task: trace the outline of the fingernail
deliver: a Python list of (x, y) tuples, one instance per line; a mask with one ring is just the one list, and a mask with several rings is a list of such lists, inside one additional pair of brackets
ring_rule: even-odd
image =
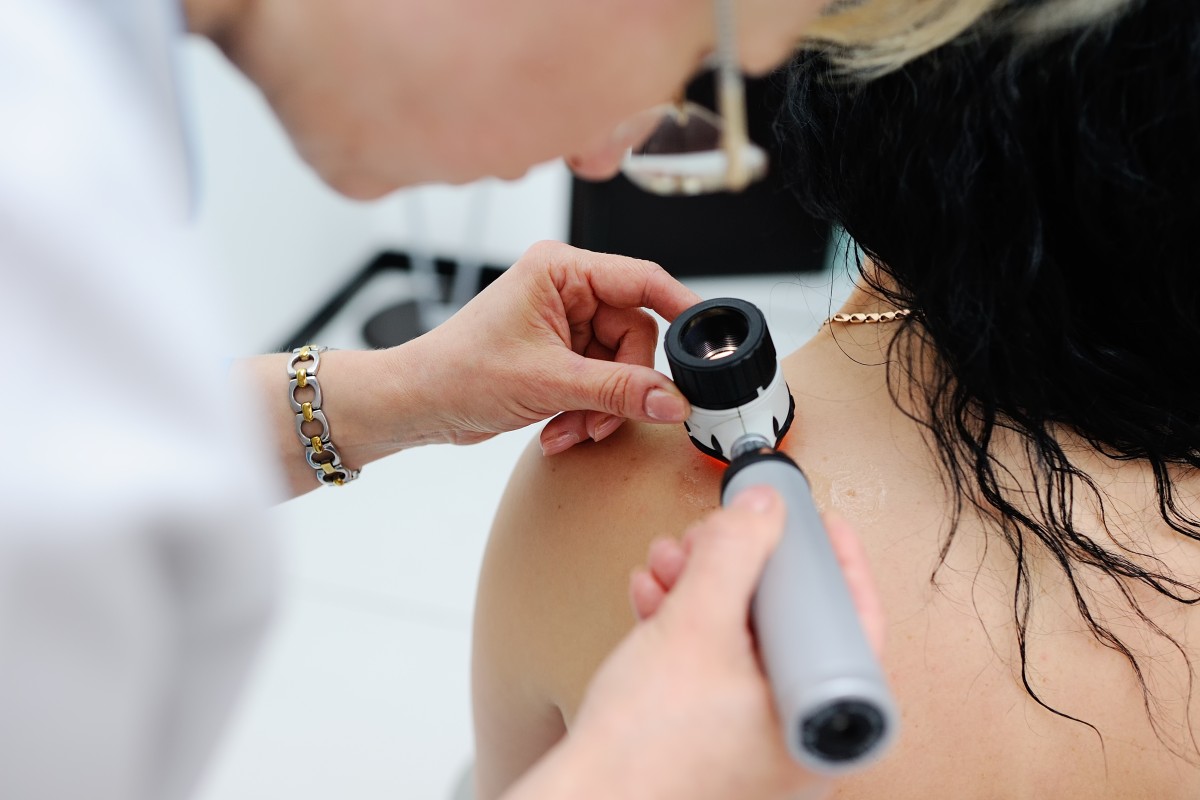
[(618, 417), (610, 417), (598, 425), (596, 427), (592, 437), (594, 441), (598, 442), (603, 440), (616, 430), (623, 420)]
[(547, 456), (556, 454), (570, 448), (576, 444), (581, 440), (578, 434), (571, 432), (566, 432), (555, 437), (546, 442), (542, 442), (542, 454)]
[(687, 402), (681, 395), (659, 388), (654, 388), (648, 392), (645, 402), (645, 413), (651, 419), (664, 422), (683, 422), (687, 417), (689, 410)]
[(732, 503), (730, 508), (749, 511), (754, 513), (763, 514), (770, 512), (773, 508), (777, 500), (777, 493), (768, 486), (755, 486), (747, 489), (737, 495)]

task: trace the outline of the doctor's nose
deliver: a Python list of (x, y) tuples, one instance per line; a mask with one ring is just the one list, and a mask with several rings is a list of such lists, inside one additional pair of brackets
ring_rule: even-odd
[(658, 106), (641, 112), (626, 120), (605, 136), (599, 137), (581, 152), (565, 157), (566, 164), (576, 176), (584, 180), (599, 181), (611, 179), (620, 171), (623, 161), (628, 152), (644, 143), (656, 129), (663, 119), (663, 106)]

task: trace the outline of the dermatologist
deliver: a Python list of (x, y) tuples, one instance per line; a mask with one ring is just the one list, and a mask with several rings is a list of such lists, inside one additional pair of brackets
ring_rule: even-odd
[[(518, 176), (535, 163), (563, 155), (581, 175), (604, 178), (649, 130), (644, 111), (677, 95), (715, 46), (712, 0), (437, 0), (20, 0), (6, 6), (0, 30), (0, 408), (5, 476), (0, 485), (0, 798), (109, 800), (183, 798), (194, 792), (244, 680), (272, 607), (274, 559), (261, 512), (271, 502), (328, 484), (351, 483), (371, 461), (423, 443), (466, 444), (550, 418), (540, 438), (548, 457), (586, 439), (602, 439), (625, 419), (678, 424), (689, 409), (669, 380), (651, 369), (656, 333), (646, 307), (670, 319), (698, 299), (653, 264), (550, 244), (536, 245), (497, 282), (437, 330), (404, 346), (376, 352), (306, 350), (227, 363), (220, 289), (213, 287), (183, 225), (196, 192), (189, 174), (187, 108), (174, 61), (184, 30), (209, 36), (261, 90), (301, 155), (331, 186), (354, 198), (374, 198), (405, 184)], [(814, 786), (785, 755), (745, 621), (753, 587), (782, 525), (778, 498), (750, 492), (743, 506), (714, 514), (678, 545), (661, 548), (633, 581), (634, 604), (643, 621), (597, 676), (575, 732), (513, 790), (513, 797), (772, 797)], [(745, 0), (737, 5), (739, 64), (759, 74), (787, 58), (824, 0)], [(852, 537), (834, 525), (851, 577), (864, 573)]]

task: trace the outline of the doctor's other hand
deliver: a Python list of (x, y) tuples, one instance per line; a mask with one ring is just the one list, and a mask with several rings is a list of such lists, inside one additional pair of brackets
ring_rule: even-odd
[(542, 430), (541, 445), (547, 455), (558, 453), (585, 439), (602, 440), (627, 419), (678, 424), (687, 418), (691, 408), (669, 379), (653, 369), (658, 326), (645, 307), (671, 320), (700, 299), (653, 263), (619, 256), (593, 253), (551, 241), (532, 246), (510, 269), (448, 321), (409, 345), (421, 350), (422, 379), (439, 394), (429, 408), (435, 418), (427, 424), (438, 440), (466, 445), (558, 415)]
[[(776, 491), (759, 486), (740, 495), (731, 507), (717, 511), (692, 528), (674, 551), (657, 543), (651, 551), (648, 568), (637, 572), (630, 586), (641, 621), (595, 673), (570, 735), (513, 789), (506, 800), (558, 797), (687, 798), (810, 798), (826, 796), (833, 783), (803, 770), (788, 755), (768, 685), (760, 668), (748, 622), (749, 607), (760, 575), (783, 530), (784, 506)], [(878, 648), (882, 630), (882, 613), (870, 579), (864, 551), (847, 524), (834, 516), (825, 519), (870, 637)], [(648, 605), (639, 602), (639, 582), (652, 580), (658, 591)]]

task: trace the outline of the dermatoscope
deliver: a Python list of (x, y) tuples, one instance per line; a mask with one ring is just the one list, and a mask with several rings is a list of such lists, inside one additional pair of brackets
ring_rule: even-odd
[(685, 425), (694, 444), (703, 452), (728, 464), (722, 480), (721, 501), (725, 507), (744, 489), (763, 484), (774, 487), (786, 503), (785, 535), (768, 562), (755, 594), (751, 615), (765, 672), (769, 680), (789, 751), (798, 763), (820, 774), (842, 774), (860, 769), (879, 757), (895, 737), (899, 717), (881, 668), (863, 632), (849, 589), (815, 506), (807, 479), (797, 464), (777, 449), (794, 421), (795, 407), (761, 310), (744, 300), (724, 298), (699, 303), (679, 316), (666, 333), (665, 350), (675, 382), (694, 408)]

